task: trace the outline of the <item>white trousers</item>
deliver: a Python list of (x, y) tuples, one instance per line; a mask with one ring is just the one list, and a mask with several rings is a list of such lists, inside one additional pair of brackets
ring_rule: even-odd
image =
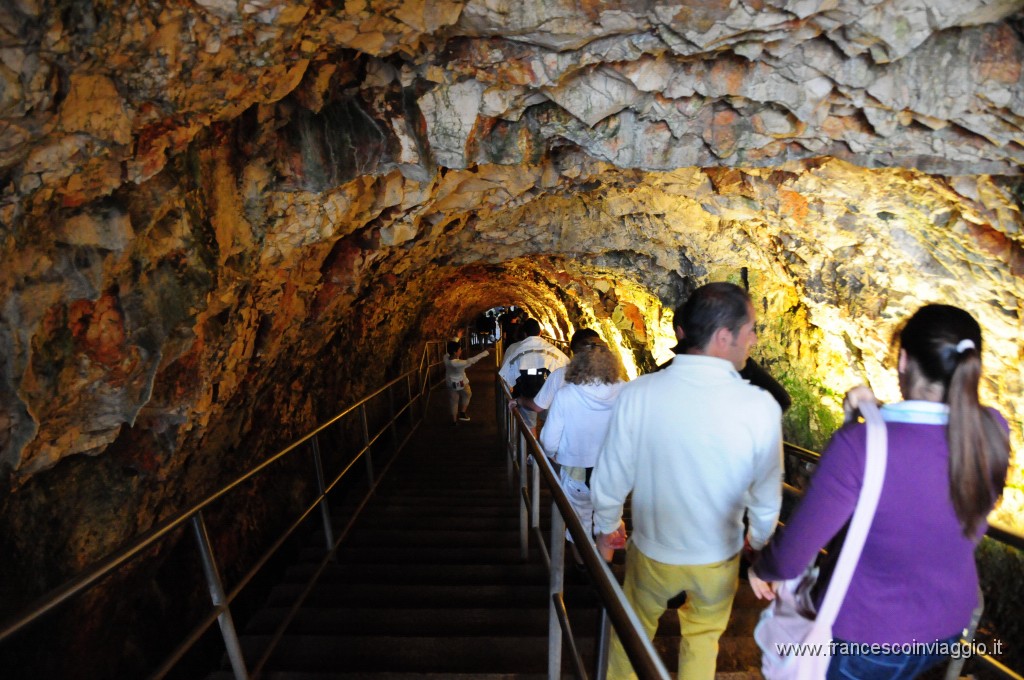
[(471, 400), (472, 394), (469, 384), (466, 381), (462, 389), (454, 389), (449, 385), (448, 387), (451, 418), (454, 421), (457, 417), (458, 413), (465, 413)]

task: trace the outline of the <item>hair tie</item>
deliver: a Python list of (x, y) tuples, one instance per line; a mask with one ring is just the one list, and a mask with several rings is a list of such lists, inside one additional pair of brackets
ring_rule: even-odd
[(977, 349), (975, 344), (969, 337), (964, 339), (960, 340), (956, 347), (956, 351), (958, 354), (962, 354), (968, 350), (973, 349)]

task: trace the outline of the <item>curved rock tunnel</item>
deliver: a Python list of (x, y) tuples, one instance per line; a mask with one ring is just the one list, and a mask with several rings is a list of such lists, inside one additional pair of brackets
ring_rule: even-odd
[[(613, 2), (469, 0), (403, 1), (196, 0), (190, 3), (17, 0), (0, 6), (0, 349), (0, 471), (0, 548), (5, 586), (22, 601), (205, 494), (410, 364), (425, 340), (440, 339), (493, 305), (522, 304), (558, 335), (593, 326), (618, 346), (635, 375), (666, 357), (672, 309), (695, 285), (747, 273), (760, 318), (757, 356), (794, 394), (786, 438), (816, 448), (834, 428), (844, 389), (867, 380), (887, 399), (897, 397), (888, 344), (894, 327), (920, 304), (935, 300), (964, 306), (980, 319), (987, 337), (985, 397), (1008, 415), (1021, 451), (1022, 226), (1024, 137), (1024, 2), (1013, 0), (939, 2), (787, 0)], [(1024, 478), (1015, 462), (999, 519), (1020, 524)]]

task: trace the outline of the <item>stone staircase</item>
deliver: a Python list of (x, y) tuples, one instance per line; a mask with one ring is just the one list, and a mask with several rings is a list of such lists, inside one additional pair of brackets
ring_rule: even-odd
[[(517, 497), (508, 484), (505, 463), (499, 452), (493, 414), (493, 370), (478, 368), (471, 373), (474, 395), (470, 422), (451, 427), (443, 416), (444, 395), (433, 395), (431, 420), (423, 424), (412, 445), (399, 456), (340, 549), (337, 562), (328, 566), (277, 647), (261, 677), (276, 680), (336, 680), (362, 678), (373, 680), (521, 680), (547, 677), (548, 577), (531, 534), (530, 560), (520, 560)], [(251, 668), (323, 556), (323, 536), (317, 533), (269, 596), (264, 607), (245, 623), (241, 644)], [(758, 677), (759, 654), (750, 636), (759, 606), (743, 583), (729, 628), (721, 643), (718, 677), (733, 680)], [(581, 652), (592, 668), (598, 621), (597, 599), (583, 576), (569, 573), (565, 599)], [(672, 611), (662, 618), (655, 644), (673, 673), (679, 638), (678, 619)], [(550, 504), (545, 494), (541, 524), (546, 527)], [(212, 673), (211, 680), (228, 680), (230, 671)], [(337, 527), (347, 521), (346, 508), (339, 508)], [(570, 678), (570, 661), (563, 658), (563, 673)]]

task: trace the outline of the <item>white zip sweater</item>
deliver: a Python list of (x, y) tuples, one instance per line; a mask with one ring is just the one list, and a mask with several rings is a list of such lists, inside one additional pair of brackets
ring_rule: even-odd
[(618, 382), (609, 384), (581, 384), (564, 383), (554, 396), (540, 436), (540, 442), (548, 456), (553, 456), (561, 466), (591, 467), (595, 465), (599, 451), (607, 431), (613, 405), (625, 382)]
[(468, 379), (465, 373), (466, 369), (478, 362), (488, 355), (488, 349), (483, 351), (468, 359), (453, 359), (446, 352), (444, 359), (446, 374), (446, 383), (449, 388), (453, 382), (462, 382), (468, 385)]
[(623, 388), (613, 410), (612, 419), (591, 480), (592, 499), (595, 511), (595, 532), (610, 533), (618, 529), (626, 496), (632, 492), (633, 543), (648, 557), (667, 564), (698, 565), (729, 559), (743, 546), (742, 519), (745, 508), (749, 514), (749, 537), (752, 548), (760, 549), (773, 533), (781, 504), (782, 451), (781, 409), (769, 393), (744, 381), (727, 360), (699, 355), (679, 355), (664, 370), (640, 377)]

